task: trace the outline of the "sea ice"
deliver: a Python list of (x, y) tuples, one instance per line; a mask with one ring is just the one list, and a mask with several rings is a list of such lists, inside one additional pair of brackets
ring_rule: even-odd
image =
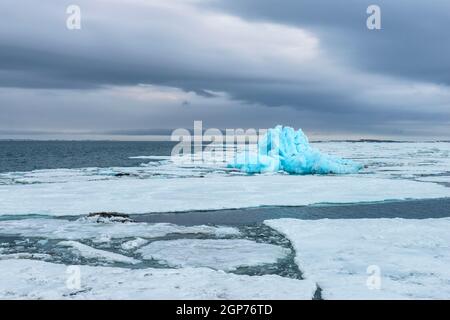
[(307, 137), (300, 128), (297, 132), (292, 127), (283, 127), (279, 125), (272, 129), (269, 129), (265, 136), (258, 142), (257, 153), (252, 153), (248, 151), (237, 154), (234, 161), (228, 166), (249, 173), (261, 173), (283, 171), (292, 174), (341, 174), (356, 173), (364, 167), (356, 162), (321, 153), (310, 145)]
[(429, 176), (427, 177), (423, 177), (416, 179), (419, 181), (429, 182), (442, 183), (449, 184), (450, 182), (450, 176)]
[(106, 211), (110, 212), (135, 213), (170, 212), (196, 210), (206, 210), (285, 205), (297, 206), (321, 203), (344, 203), (412, 199), (442, 198), (450, 196), (450, 188), (433, 183), (420, 182), (402, 179), (386, 179), (374, 178), (363, 175), (354, 176), (312, 175), (257, 175), (253, 176), (218, 176), (202, 178), (167, 179), (133, 179), (119, 180), (20, 185), (0, 185), (0, 215), (19, 215), (32, 214), (55, 215), (78, 215)]
[(153, 259), (163, 261), (173, 267), (209, 267), (214, 269), (227, 271), (234, 270), (238, 267), (247, 266), (254, 266), (264, 264), (273, 263), (289, 254), (290, 250), (276, 245), (254, 242), (249, 240), (237, 239), (227, 240), (221, 239), (217, 240), (209, 239), (204, 240), (196, 239), (178, 239), (180, 240), (157, 241), (153, 242), (137, 251), (142, 254), (144, 259)]
[(130, 240), (125, 242), (121, 244), (121, 248), (124, 250), (133, 250), (142, 246), (148, 243), (148, 240), (141, 238), (135, 238), (137, 239)]
[(406, 219), (373, 219), (305, 220), (289, 219), (269, 220), (264, 223), (280, 232), (290, 239), (296, 252), (296, 261), (305, 278), (316, 282), (322, 290), (322, 297), (326, 299), (449, 299), (450, 293), (450, 218), (420, 220)]
[(51, 260), (52, 256), (48, 254), (22, 252), (7, 254), (1, 254), (1, 250), (0, 252), (0, 260), (22, 259), (27, 259), (46, 260)]
[(104, 262), (112, 263), (117, 262), (119, 263), (136, 264), (140, 262), (139, 260), (119, 254), (103, 250), (100, 250), (81, 243), (76, 241), (62, 241), (57, 244), (60, 246), (69, 247), (71, 251), (81, 257), (88, 259), (93, 259)]
[(104, 242), (109, 239), (129, 238), (133, 237), (152, 238), (162, 237), (168, 234), (178, 233), (183, 234), (194, 233), (211, 234), (220, 237), (226, 235), (235, 235), (239, 234), (239, 230), (231, 227), (218, 227), (202, 225), (196, 226), (182, 226), (166, 223), (136, 223), (132, 222), (124, 223), (95, 223), (82, 218), (74, 221), (59, 219), (35, 218), (11, 220), (0, 221), (0, 234), (5, 235), (19, 235), (25, 237), (39, 237), (47, 239), (76, 240), (91, 239), (97, 242)]
[(421, 177), (425, 175), (440, 175), (448, 172), (450, 165), (450, 143), (442, 142), (341, 142), (321, 142), (314, 145), (320, 145), (320, 150), (332, 154), (336, 154), (365, 164), (366, 168), (361, 172), (372, 177), (403, 178), (412, 178)]
[(170, 156), (132, 156), (127, 158), (132, 159), (140, 159), (157, 160), (170, 160)]
[(211, 299), (256, 299), (260, 300), (281, 299), (311, 299), (316, 289), (316, 284), (308, 280), (301, 280), (285, 278), (275, 275), (253, 276), (231, 274), (206, 268), (162, 269), (133, 269), (110, 267), (79, 266), (81, 275), (80, 288), (71, 288), (66, 285), (69, 273), (66, 265), (30, 260), (0, 260), (0, 299), (147, 299), (181, 299), (188, 300)]

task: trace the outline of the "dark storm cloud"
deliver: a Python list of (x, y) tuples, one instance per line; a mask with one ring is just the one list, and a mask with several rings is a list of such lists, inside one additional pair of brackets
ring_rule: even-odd
[[(365, 128), (386, 132), (390, 130), (379, 124), (409, 122), (433, 125), (449, 123), (450, 95), (447, 87), (450, 83), (450, 33), (447, 25), (450, 20), (450, 2), (437, 0), (431, 4), (417, 0), (368, 1), (364, 0), (329, 1), (321, 0), (263, 0), (159, 1), (74, 1), (82, 8), (82, 30), (70, 31), (65, 28), (66, 3), (54, 1), (5, 1), (0, 4), (4, 16), (0, 20), (0, 86), (37, 90), (44, 89), (75, 90), (64, 103), (74, 109), (82, 100), (87, 105), (72, 114), (73, 119), (83, 116), (91, 108), (99, 108), (101, 97), (96, 96), (95, 103), (81, 99), (84, 90), (100, 90), (110, 86), (135, 86), (142, 83), (179, 88), (187, 92), (195, 92), (199, 97), (214, 99), (224, 93), (236, 103), (275, 107), (290, 106), (308, 117), (296, 119), (301, 125), (361, 131)], [(382, 31), (369, 31), (366, 27), (366, 7), (373, 3), (380, 5), (382, 12)], [(10, 97), (8, 112), (11, 120), (16, 109), (23, 113), (27, 104), (33, 105), (30, 117), (40, 108), (36, 97), (33, 102)], [(67, 119), (55, 106), (49, 119)], [(187, 99), (178, 103), (188, 109), (194, 104)], [(168, 119), (162, 126), (173, 126)], [(119, 117), (119, 106), (113, 116)], [(256, 121), (262, 115), (252, 114)], [(229, 126), (224, 118), (222, 127)], [(46, 121), (45, 126), (51, 126), (51, 121)], [(127, 129), (134, 123), (130, 120)], [(104, 114), (106, 124), (108, 115)]]

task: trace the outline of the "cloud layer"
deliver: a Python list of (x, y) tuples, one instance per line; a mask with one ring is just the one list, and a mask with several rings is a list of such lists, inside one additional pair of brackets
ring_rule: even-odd
[(366, 8), (372, 1), (347, 0), (344, 7), (341, 2), (320, 0), (287, 0), (281, 1), (259, 0), (133, 0), (125, 2), (116, 0), (76, 0), (82, 11), (82, 29), (70, 31), (66, 27), (66, 3), (52, 1), (4, 0), (0, 5), (4, 16), (0, 21), (0, 125), (3, 131), (43, 130), (47, 131), (122, 130), (192, 126), (192, 120), (203, 120), (205, 125), (219, 127), (265, 127), (283, 123), (315, 132), (356, 135), (450, 137), (450, 35), (447, 24), (450, 19), (450, 3), (438, 0), (431, 5), (417, 0), (377, 1), (382, 10), (382, 30), (372, 32), (366, 28)]

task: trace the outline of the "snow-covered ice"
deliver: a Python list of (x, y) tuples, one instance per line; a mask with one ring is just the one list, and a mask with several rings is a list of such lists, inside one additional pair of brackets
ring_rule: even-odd
[(429, 177), (424, 177), (416, 179), (419, 181), (429, 182), (444, 183), (450, 184), (450, 176), (427, 176)]
[(359, 142), (324, 142), (315, 144), (323, 151), (332, 154), (336, 154), (362, 163), (367, 167), (360, 172), (374, 177), (391, 178), (413, 178), (422, 177), (425, 175), (433, 175), (450, 173), (450, 142), (379, 142), (375, 143)]
[(331, 174), (329, 173), (342, 174), (356, 173), (364, 167), (359, 163), (322, 153), (311, 146), (306, 136), (300, 128), (296, 131), (290, 127), (283, 127), (279, 125), (272, 129), (269, 129), (265, 135), (258, 141), (257, 152), (245, 151), (237, 154), (234, 160), (229, 163), (229, 167), (236, 168), (247, 173), (258, 173), (283, 171), (292, 174)]
[(222, 239), (217, 240), (213, 239), (181, 239), (177, 240), (155, 241), (136, 251), (141, 254), (144, 259), (153, 259), (161, 261), (172, 267), (209, 267), (215, 269), (228, 271), (234, 270), (238, 267), (255, 266), (264, 264), (273, 263), (289, 254), (290, 250), (276, 245), (254, 242), (249, 240), (237, 239), (228, 240)]
[(1, 254), (2, 251), (0, 249), (0, 260), (22, 259), (27, 259), (46, 260), (51, 260), (52, 256), (48, 254), (34, 253), (25, 252), (21, 252), (9, 254)]
[(132, 156), (128, 158), (131, 159), (138, 159), (155, 160), (170, 160), (170, 156), (156, 156), (152, 155), (154, 156)]
[(232, 227), (218, 227), (202, 225), (196, 226), (183, 226), (166, 223), (156, 223), (152, 224), (146, 223), (136, 223), (132, 222), (124, 223), (96, 223), (83, 219), (72, 221), (61, 219), (31, 218), (30, 219), (8, 220), (0, 221), (0, 234), (5, 235), (19, 235), (25, 237), (40, 237), (48, 239), (75, 240), (91, 239), (100, 242), (105, 242), (101, 239), (128, 238), (134, 237), (151, 238), (162, 237), (169, 234), (176, 233), (184, 234), (191, 233), (198, 233), (215, 235), (220, 237), (226, 235), (235, 235), (239, 234), (239, 230)]
[(34, 214), (55, 215), (78, 215), (92, 212), (111, 211), (126, 213), (141, 213), (255, 207), (265, 205), (307, 205), (321, 203), (343, 203), (409, 199), (441, 198), (450, 196), (450, 188), (438, 184), (399, 179), (382, 179), (365, 176), (324, 176), (260, 175), (255, 176), (237, 176), (233, 177), (219, 176), (204, 178), (162, 179), (132, 179), (100, 181), (21, 185), (0, 185), (0, 215)]
[(124, 250), (133, 250), (138, 248), (148, 243), (148, 240), (141, 238), (135, 238), (137, 239), (130, 240), (123, 243), (122, 242), (121, 248)]
[(253, 276), (231, 274), (204, 268), (164, 269), (132, 269), (109, 267), (80, 266), (80, 288), (71, 289), (67, 284), (70, 269), (64, 265), (32, 260), (0, 260), (0, 269), (2, 273), (0, 280), (0, 299), (168, 299), (187, 299), (191, 300), (208, 299), (311, 299), (316, 289), (316, 284), (310, 281), (285, 278), (275, 275)]
[(121, 263), (132, 264), (136, 264), (140, 262), (140, 261), (130, 257), (115, 253), (103, 250), (97, 249), (73, 240), (67, 241), (62, 241), (57, 244), (60, 246), (69, 247), (71, 251), (81, 257), (88, 259), (95, 259), (96, 261), (112, 263), (116, 262)]
[[(269, 220), (264, 223), (290, 238), (296, 252), (296, 261), (305, 278), (316, 282), (322, 289), (322, 297), (326, 299), (448, 299), (450, 295), (450, 218), (420, 220), (394, 219), (316, 220), (312, 221), (292, 219)], [(370, 272), (377, 272), (378, 267), (381, 274), (379, 291), (372, 275), (367, 273), (369, 266), (376, 266), (369, 268)]]

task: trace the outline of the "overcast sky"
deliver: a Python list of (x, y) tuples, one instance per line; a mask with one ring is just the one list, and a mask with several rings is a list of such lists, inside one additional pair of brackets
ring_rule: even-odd
[[(414, 137), (450, 139), (450, 1), (446, 0), (327, 0), (69, 0), (1, 0), (0, 8), (0, 138), (19, 133), (53, 132), (80, 133), (131, 133), (141, 130), (168, 129), (193, 126), (193, 120), (202, 120), (204, 127), (233, 128), (265, 128), (280, 124), (303, 128), (307, 133), (343, 137)], [(372, 3), (381, 7), (382, 30), (368, 30), (366, 26), (367, 8)], [(81, 30), (66, 29), (66, 7), (73, 3), (81, 8)]]

